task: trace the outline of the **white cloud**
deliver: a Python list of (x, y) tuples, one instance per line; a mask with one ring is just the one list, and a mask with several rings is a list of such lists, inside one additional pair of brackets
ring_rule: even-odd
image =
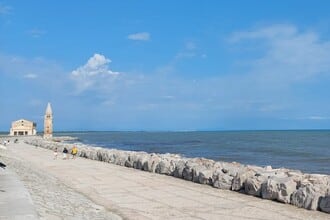
[[(290, 25), (275, 25), (244, 32), (237, 32), (232, 35), (230, 40), (234, 45), (238, 45), (241, 51), (244, 51), (245, 46), (253, 45), (260, 46), (259, 48), (263, 54), (257, 58), (249, 60), (246, 70), (251, 74), (250, 78), (254, 76), (256, 83), (265, 84), (271, 87), (281, 87), (290, 86), (295, 83), (309, 81), (312, 79), (318, 79), (323, 76), (330, 76), (330, 41), (320, 39), (319, 35), (315, 32), (311, 31), (301, 31), (296, 26)], [(253, 56), (255, 51), (248, 51)]]
[(128, 39), (133, 40), (143, 41), (147, 41), (150, 40), (150, 34), (147, 32), (139, 32), (141, 33), (136, 33), (128, 35)]
[[(230, 37), (231, 47), (235, 47), (240, 54), (240, 59), (237, 64), (244, 66), (244, 70), (224, 77), (218, 78), (219, 85), (226, 94), (227, 98), (222, 98), (226, 105), (231, 105), (235, 107), (236, 111), (244, 110), (248, 111), (252, 114), (260, 113), (279, 117), (286, 117), (298, 119), (296, 115), (307, 115), (314, 111), (313, 108), (325, 108), (326, 104), (324, 103), (325, 93), (318, 93), (317, 86), (330, 80), (330, 40), (326, 38), (321, 38), (317, 32), (309, 30), (308, 31), (300, 30), (297, 26), (284, 24), (286, 25), (276, 25), (264, 27), (247, 31), (236, 32)], [(261, 105), (249, 105), (250, 108), (244, 108), (244, 104), (230, 104), (230, 100), (267, 100), (267, 102)], [(306, 120), (325, 120), (326, 117), (314, 116), (316, 117), (303, 118)], [(321, 102), (313, 101), (316, 97)]]
[(75, 82), (77, 89), (76, 93), (80, 93), (88, 89), (100, 90), (105, 87), (107, 87), (107, 83), (112, 82), (119, 74), (119, 72), (115, 72), (109, 69), (108, 64), (111, 63), (111, 60), (100, 54), (94, 54), (87, 62), (86, 64), (76, 69), (71, 72), (71, 77)]
[(27, 74), (22, 77), (29, 79), (34, 79), (38, 77), (38, 75), (36, 74)]

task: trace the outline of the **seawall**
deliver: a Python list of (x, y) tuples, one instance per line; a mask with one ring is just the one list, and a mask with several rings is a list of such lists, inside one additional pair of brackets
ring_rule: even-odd
[[(78, 148), (78, 156), (93, 160), (101, 161), (118, 165), (155, 173), (168, 175), (201, 184), (206, 184), (216, 188), (235, 191), (265, 199), (277, 201), (282, 203), (291, 204), (301, 208), (312, 210), (319, 210), (330, 214), (330, 176), (328, 175), (302, 173), (300, 170), (292, 170), (284, 168), (277, 169), (273, 169), (269, 166), (263, 167), (244, 165), (234, 162), (230, 163), (211, 160), (203, 158), (186, 158), (173, 154), (162, 154), (108, 149), (80, 144), (75, 144)], [(32, 138), (26, 138), (25, 142), (32, 145), (52, 150), (57, 148), (60, 153), (64, 147), (70, 150), (74, 144), (51, 141), (36, 137)]]

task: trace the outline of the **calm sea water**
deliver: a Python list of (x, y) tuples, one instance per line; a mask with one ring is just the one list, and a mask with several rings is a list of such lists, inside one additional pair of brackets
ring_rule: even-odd
[(270, 165), (274, 168), (284, 167), (301, 170), (305, 172), (316, 173), (330, 174), (330, 131), (326, 130), (319, 131), (316, 130), (312, 131), (226, 131), (204, 132), (63, 132), (55, 134), (61, 136), (67, 135), (78, 137), (81, 142), (89, 145), (126, 150), (151, 152), (160, 153), (171, 153), (180, 154), (187, 157), (203, 157), (219, 161), (225, 161), (230, 162), (235, 161), (240, 163), (263, 166)]

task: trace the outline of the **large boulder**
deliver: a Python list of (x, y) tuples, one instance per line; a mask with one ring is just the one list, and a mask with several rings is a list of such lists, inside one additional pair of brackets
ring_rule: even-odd
[(267, 181), (267, 177), (265, 176), (255, 174), (254, 176), (250, 177), (247, 178), (244, 183), (244, 192), (249, 195), (258, 196), (256, 197), (261, 197), (261, 188), (262, 184), (266, 182)]
[(157, 173), (161, 174), (172, 175), (172, 174), (175, 169), (175, 162), (172, 162), (174, 161), (167, 159), (169, 158), (163, 158), (157, 165), (155, 171)]
[(199, 172), (198, 178), (198, 182), (202, 184), (213, 185), (213, 171), (214, 173), (213, 169), (204, 169)]
[(188, 160), (186, 163), (184, 168), (182, 172), (183, 179), (190, 181), (194, 180), (193, 179), (194, 172), (193, 168), (199, 166), (199, 164), (192, 160)]
[(233, 178), (232, 176), (228, 175), (228, 174), (223, 172), (223, 169), (217, 169), (213, 174), (212, 178), (213, 180), (213, 187), (223, 189), (227, 189), (227, 190), (231, 189)]
[(182, 174), (185, 167), (185, 165), (187, 161), (183, 159), (178, 159), (180, 160), (175, 161), (175, 170), (173, 172), (173, 176), (179, 178), (183, 178), (183, 174)]
[(262, 184), (261, 191), (261, 197), (265, 199), (276, 200), (280, 202), (286, 203), (290, 203), (291, 194), (296, 190), (296, 182), (291, 178), (279, 178), (274, 176), (270, 178), (266, 181), (266, 182)]
[(143, 166), (143, 170), (147, 171), (152, 172), (154, 173), (156, 169), (157, 166), (161, 160), (162, 159), (158, 156), (160, 155), (155, 154), (151, 154), (147, 161), (144, 162)]
[(206, 173), (205, 174), (207, 173), (203, 171), (205, 171), (209, 169), (207, 168), (203, 165), (199, 165), (201, 164), (198, 165), (193, 167), (192, 170), (192, 181), (198, 183), (200, 183), (200, 173), (202, 172)]
[(138, 153), (140, 154), (138, 155), (136, 163), (133, 164), (134, 168), (138, 169), (143, 170), (145, 162), (147, 162), (150, 157), (150, 155), (144, 152), (140, 152), (142, 153)]
[(232, 181), (232, 183), (231, 190), (235, 191), (239, 191), (243, 189), (244, 189), (244, 184), (247, 179), (252, 177), (256, 174), (255, 171), (251, 170), (247, 168), (245, 169), (241, 169), (234, 177)]
[(122, 151), (117, 151), (114, 155), (114, 160), (115, 158), (114, 164), (122, 166), (124, 166), (126, 161), (128, 160), (128, 154), (129, 156), (128, 152)]
[(222, 172), (232, 177), (234, 177), (241, 171), (239, 170), (245, 169), (243, 168), (245, 167), (240, 164), (235, 162), (229, 163), (223, 162), (222, 164), (221, 162)]
[(322, 196), (319, 189), (310, 184), (307, 185), (302, 187), (301, 187), (292, 194), (291, 200), (291, 204), (292, 204), (300, 208), (303, 208), (311, 210), (316, 210), (318, 209), (318, 205), (320, 201), (320, 197)]
[(328, 213), (330, 213), (330, 195), (328, 195), (323, 197), (322, 196), (319, 207), (321, 211)]
[(110, 150), (107, 149), (103, 150), (102, 157), (102, 161), (107, 162), (109, 161), (109, 151)]
[(108, 154), (107, 156), (107, 150), (102, 148), (97, 150), (97, 155), (96, 153), (97, 157), (96, 160), (101, 161), (105, 161), (109, 158), (107, 158)]
[(115, 150), (112, 149), (108, 151), (108, 163), (113, 163), (114, 165), (115, 161)]

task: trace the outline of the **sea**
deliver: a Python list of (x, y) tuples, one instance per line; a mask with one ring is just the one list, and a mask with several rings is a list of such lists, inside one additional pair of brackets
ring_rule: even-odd
[(133, 151), (142, 151), (150, 153), (168, 153), (179, 154), (188, 158), (201, 157), (211, 159), (216, 161), (237, 162), (247, 165), (251, 165), (266, 166), (270, 165), (274, 168), (278, 168), (282, 167), (300, 170), (307, 173), (317, 173), (330, 175), (330, 130), (290, 130), (286, 131), (206, 131), (172, 132), (126, 132), (120, 131), (98, 132), (58, 132), (54, 136), (70, 136), (77, 137), (79, 142), (93, 146)]

